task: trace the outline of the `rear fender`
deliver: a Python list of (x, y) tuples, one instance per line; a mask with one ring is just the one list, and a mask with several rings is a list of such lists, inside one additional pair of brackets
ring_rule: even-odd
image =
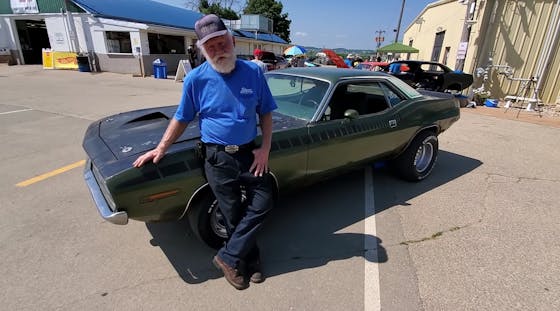
[(440, 130), (438, 126), (434, 124), (435, 125), (430, 125), (423, 128), (417, 131), (410, 139), (401, 151), (395, 155), (395, 158), (401, 155), (409, 146), (416, 137), (421, 133), (426, 131), (430, 131), (434, 133), (437, 136), (440, 132)]

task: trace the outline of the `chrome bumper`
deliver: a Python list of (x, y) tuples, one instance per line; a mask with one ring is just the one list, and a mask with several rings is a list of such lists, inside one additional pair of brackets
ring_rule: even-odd
[(99, 213), (100, 213), (101, 217), (111, 223), (119, 225), (126, 225), (128, 222), (128, 217), (127, 213), (123, 211), (119, 212), (113, 212), (109, 206), (95, 178), (91, 169), (91, 164), (88, 160), (84, 173), (84, 178), (92, 196)]

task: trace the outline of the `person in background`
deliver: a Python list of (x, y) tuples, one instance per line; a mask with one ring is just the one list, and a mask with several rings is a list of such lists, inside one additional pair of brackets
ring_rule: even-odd
[(302, 54), (297, 56), (297, 67), (305, 67), (305, 56)]
[(350, 68), (354, 67), (353, 66), (353, 59), (352, 54), (348, 54), (345, 60), (344, 61), (346, 65)]
[[(224, 275), (226, 280), (237, 289), (246, 289), (250, 282), (258, 283), (264, 280), (261, 272), (259, 250), (257, 246), (257, 237), (265, 217), (272, 208), (273, 192), (273, 179), (269, 171), (268, 165), (272, 133), (272, 113), (277, 107), (266, 81), (262, 70), (253, 62), (237, 59), (234, 51), (235, 39), (218, 16), (210, 14), (204, 16), (195, 23), (195, 31), (199, 40), (197, 44), (207, 61), (191, 71), (184, 79), (182, 96), (176, 112), (157, 147), (136, 159), (132, 166), (140, 167), (150, 162), (157, 164), (171, 146), (182, 134), (190, 121), (198, 115), (204, 161), (204, 169), (208, 184), (216, 198), (225, 222), (228, 238), (225, 244), (213, 258), (212, 262)], [(262, 133), (262, 141), (260, 146), (256, 145), (255, 140), (257, 133), (257, 115)], [(244, 189), (246, 201), (242, 202), (243, 198), (242, 189)]]
[(255, 49), (253, 54), (254, 58), (255, 59), (251, 60), (253, 62), (257, 64), (263, 71), (263, 72), (267, 72), (268, 70), (267, 64), (262, 61), (263, 53), (260, 49)]

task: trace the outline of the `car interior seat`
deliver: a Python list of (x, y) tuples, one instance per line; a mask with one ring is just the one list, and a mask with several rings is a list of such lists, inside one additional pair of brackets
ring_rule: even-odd
[(329, 102), (330, 112), (330, 120), (340, 119), (344, 118), (344, 113), (346, 110), (346, 103), (347, 105), (346, 95), (347, 85), (340, 85), (335, 91)]

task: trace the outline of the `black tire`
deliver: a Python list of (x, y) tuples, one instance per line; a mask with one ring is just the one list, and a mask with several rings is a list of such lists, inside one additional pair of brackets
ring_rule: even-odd
[(431, 131), (425, 131), (418, 134), (404, 152), (395, 159), (392, 164), (397, 174), (404, 180), (415, 182), (425, 179), (431, 172), (436, 162), (438, 153), (438, 137)]
[(218, 208), (218, 205), (212, 191), (206, 191), (201, 194), (187, 211), (187, 215), (190, 227), (197, 237), (203, 242), (212, 248), (217, 249), (223, 246), (227, 238), (227, 234), (221, 213)]

